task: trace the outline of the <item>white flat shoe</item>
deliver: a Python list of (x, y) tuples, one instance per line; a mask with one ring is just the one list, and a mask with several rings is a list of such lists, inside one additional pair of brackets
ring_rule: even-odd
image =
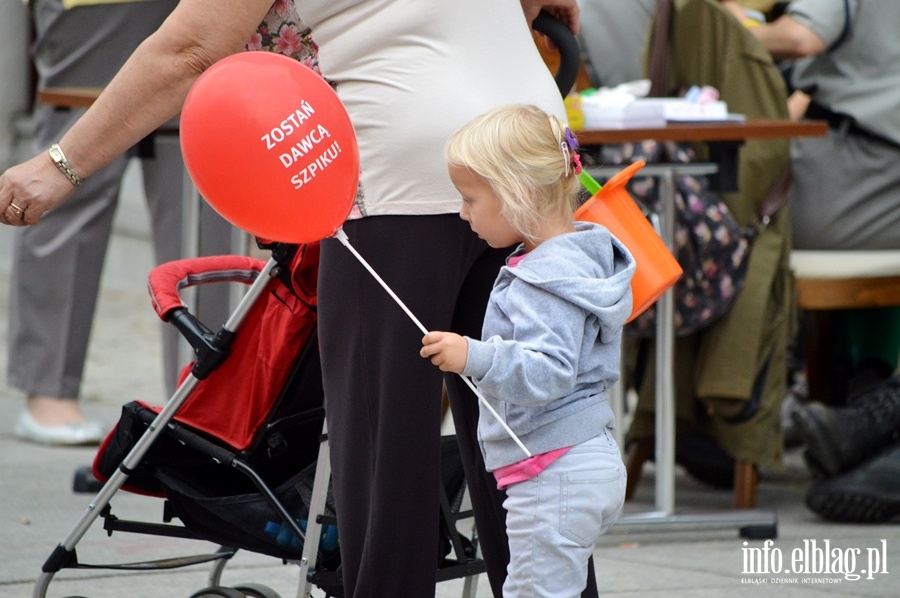
[(58, 426), (46, 426), (38, 423), (27, 410), (23, 410), (17, 420), (14, 429), (14, 434), (17, 438), (45, 445), (68, 446), (95, 446), (100, 444), (104, 437), (104, 430), (97, 421), (91, 421), (80, 423), (70, 423)]

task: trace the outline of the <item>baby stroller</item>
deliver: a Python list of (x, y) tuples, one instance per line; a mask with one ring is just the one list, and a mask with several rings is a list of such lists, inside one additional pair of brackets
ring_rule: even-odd
[[(268, 263), (239, 255), (181, 260), (159, 266), (151, 272), (149, 286), (154, 308), (163, 320), (172, 323), (191, 344), (197, 359), (184, 369), (178, 389), (161, 409), (136, 401), (123, 406), (121, 418), (99, 448), (93, 464), (94, 475), (105, 484), (73, 530), (46, 560), (32, 596), (43, 598), (54, 575), (64, 568), (122, 569), (147, 571), (213, 563), (209, 586), (192, 594), (190, 598), (207, 596), (279, 598), (275, 590), (253, 582), (226, 588), (219, 583), (225, 566), (239, 549), (264, 554), (301, 566), (300, 596), (309, 596), (314, 585), (330, 596), (342, 596), (338, 529), (329, 489), (330, 475), (316, 328), (316, 285), (319, 245), (259, 244), (272, 253)], [(126, 532), (211, 541), (220, 547), (213, 553), (137, 563), (91, 565), (79, 562), (75, 546), (99, 516), (107, 533)], [(460, 535), (455, 524), (472, 513), (460, 509), (466, 485), (454, 436), (442, 441), (441, 544), (438, 580), (475, 576), (484, 571), (484, 563), (477, 556), (477, 538)], [(178, 292), (193, 285), (237, 281), (251, 286), (222, 329), (214, 333), (187, 310)], [(119, 489), (164, 498), (163, 523), (123, 520), (113, 515), (109, 500)]]
[[(273, 589), (252, 582), (224, 588), (220, 577), (229, 560), (241, 549), (267, 555), (301, 566), (299, 597), (309, 597), (313, 585), (336, 598), (343, 597), (335, 513), (329, 490), (330, 470), (316, 335), (316, 288), (318, 245), (259, 244), (272, 253), (267, 263), (240, 255), (182, 260), (161, 265), (150, 273), (150, 290), (155, 310), (164, 321), (171, 322), (190, 343), (197, 359), (184, 370), (178, 389), (161, 409), (135, 401), (124, 406), (120, 420), (101, 446), (94, 461), (93, 474), (105, 484), (70, 532), (45, 561), (32, 594), (34, 598), (45, 598), (49, 584), (61, 569), (82, 568), (149, 571), (212, 563), (209, 585), (188, 597), (281, 598)], [(477, 535), (464, 536), (457, 530), (457, 522), (473, 515), (462, 508), (466, 482), (454, 436), (442, 438), (440, 510), (440, 557), (437, 582), (466, 577), (463, 596), (474, 595), (473, 578), (486, 570), (477, 554)], [(124, 532), (209, 541), (220, 546), (214, 553), (119, 565), (93, 565), (80, 562), (75, 547), (99, 516), (107, 533)], [(250, 288), (222, 328), (215, 333), (187, 311), (177, 292), (192, 285), (221, 282), (250, 283)], [(573, 86), (579, 63), (579, 47), (567, 27), (543, 11), (532, 25), (555, 42), (562, 58), (554, 79), (563, 95)], [(113, 515), (109, 500), (121, 489), (164, 498), (163, 523), (123, 520)]]

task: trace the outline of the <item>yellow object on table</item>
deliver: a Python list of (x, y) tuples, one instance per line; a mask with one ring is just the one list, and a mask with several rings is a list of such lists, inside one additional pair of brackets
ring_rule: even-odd
[(566, 96), (565, 100), (564, 100), (569, 127), (574, 131), (578, 131), (584, 129), (584, 116), (581, 104), (581, 95), (577, 92), (572, 92)]

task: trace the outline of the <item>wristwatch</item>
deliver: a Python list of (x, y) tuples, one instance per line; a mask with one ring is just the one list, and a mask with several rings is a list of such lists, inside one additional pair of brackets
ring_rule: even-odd
[(72, 170), (61, 148), (58, 144), (52, 144), (49, 149), (48, 152), (51, 159), (55, 165), (70, 181), (74, 186), (78, 187), (84, 184), (85, 180), (82, 178)]

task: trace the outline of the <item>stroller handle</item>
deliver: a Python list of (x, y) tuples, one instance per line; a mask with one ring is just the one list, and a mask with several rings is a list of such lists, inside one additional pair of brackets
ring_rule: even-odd
[(550, 14), (542, 10), (531, 24), (534, 30), (548, 37), (557, 46), (560, 56), (560, 63), (554, 78), (561, 95), (565, 97), (575, 84), (580, 66), (581, 58), (580, 48), (576, 37), (566, 25)]
[(266, 265), (263, 261), (251, 257), (236, 255), (224, 255), (182, 259), (164, 263), (154, 268), (148, 276), (148, 289), (153, 307), (161, 320), (168, 321), (175, 310), (187, 308), (179, 294), (182, 289), (203, 284), (233, 282), (252, 284)]

